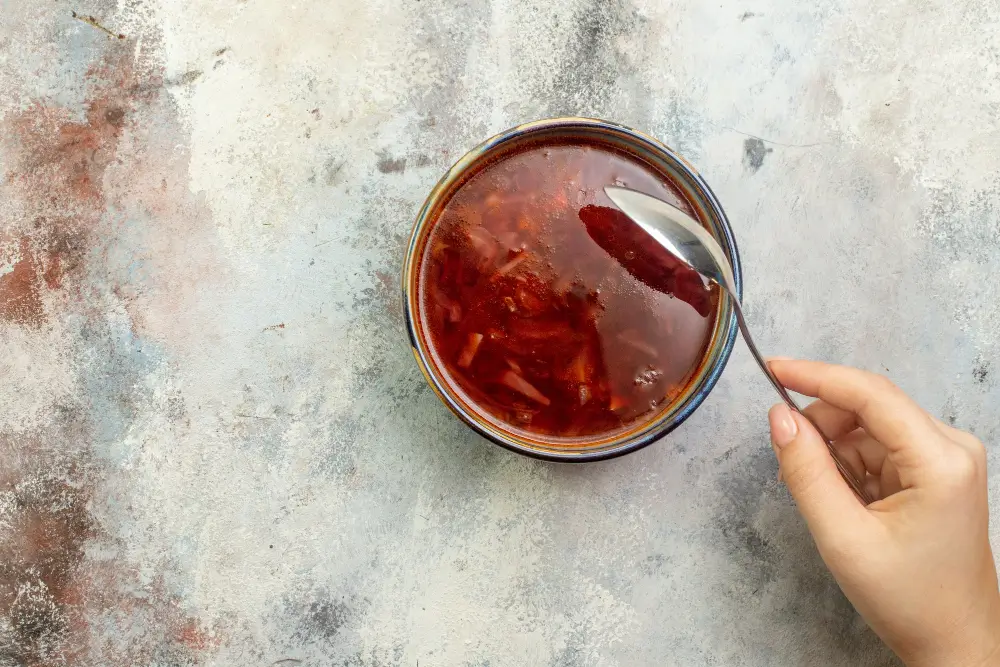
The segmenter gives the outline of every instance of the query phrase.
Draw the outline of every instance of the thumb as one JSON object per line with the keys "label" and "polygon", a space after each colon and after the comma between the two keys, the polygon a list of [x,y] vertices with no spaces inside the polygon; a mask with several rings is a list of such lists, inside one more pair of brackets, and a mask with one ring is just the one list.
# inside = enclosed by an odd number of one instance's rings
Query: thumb
{"label": "thumb", "polygon": [[785,404],[779,404],[770,409],[769,416],[773,444],[778,456],[782,477],[819,546],[853,530],[854,522],[867,513],[850,488],[840,475],[823,439],[814,426],[803,416],[790,410]]}

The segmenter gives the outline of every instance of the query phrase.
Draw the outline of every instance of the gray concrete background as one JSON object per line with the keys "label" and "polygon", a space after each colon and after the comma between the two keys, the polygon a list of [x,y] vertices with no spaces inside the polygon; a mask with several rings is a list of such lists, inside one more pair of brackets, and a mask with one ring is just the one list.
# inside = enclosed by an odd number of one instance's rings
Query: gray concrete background
{"label": "gray concrete background", "polygon": [[396,286],[404,242],[423,197],[450,163],[483,138],[518,122],[562,113],[604,117],[650,132],[689,157],[715,189],[734,224],[745,264],[747,312],[763,350],[848,363],[888,374],[937,415],[984,438],[996,463],[1000,230],[1000,4],[996,1],[587,0],[361,1],[213,0],[0,0],[0,665],[283,665],[401,666],[886,665],[894,662],[851,609],[823,569],[776,473],[764,415],[774,396],[741,345],[712,396],[682,429],[647,450],[613,462],[568,468],[527,460],[492,447],[457,423],[424,385],[403,334]]}

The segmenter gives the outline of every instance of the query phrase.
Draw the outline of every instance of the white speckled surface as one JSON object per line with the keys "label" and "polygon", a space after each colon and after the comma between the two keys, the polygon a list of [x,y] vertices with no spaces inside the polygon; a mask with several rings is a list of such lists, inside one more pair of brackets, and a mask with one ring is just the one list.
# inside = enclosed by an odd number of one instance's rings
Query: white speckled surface
{"label": "white speckled surface", "polygon": [[658,136],[694,162],[723,202],[741,243],[750,323],[768,352],[845,362],[888,374],[932,411],[983,438],[995,453],[1000,249],[1000,5],[996,0],[945,2],[614,0],[290,2],[283,0],[0,0],[0,665],[291,665],[396,666],[885,665],[894,661],[854,614],[822,567],[775,472],[764,413],[774,397],[741,345],[706,404],[674,435],[624,460],[566,468],[527,460],[488,445],[457,422],[425,386],[402,333],[397,282],[403,244],[423,197],[450,163],[486,136],[525,120],[568,113],[609,118]]}

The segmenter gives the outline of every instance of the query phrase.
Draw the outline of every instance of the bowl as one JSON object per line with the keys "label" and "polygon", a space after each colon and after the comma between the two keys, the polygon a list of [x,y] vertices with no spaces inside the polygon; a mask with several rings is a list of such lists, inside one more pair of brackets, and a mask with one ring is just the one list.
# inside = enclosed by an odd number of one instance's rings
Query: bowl
{"label": "bowl", "polygon": [[[715,385],[731,354],[737,330],[730,298],[684,267],[676,268],[677,284],[689,285],[673,299],[630,281],[610,257],[603,258],[586,239],[595,213],[611,210],[600,183],[632,186],[682,206],[714,235],[732,262],[737,289],[742,294],[741,264],[732,230],[715,195],[688,161],[651,137],[612,122],[583,118],[552,118],[520,125],[490,138],[461,158],[432,189],[416,219],[401,272],[406,326],[416,361],[435,394],[468,426],[496,444],[531,457],[560,462],[587,462],[619,456],[643,448],[675,429],[698,408]],[[579,209],[579,221],[565,213]]]}

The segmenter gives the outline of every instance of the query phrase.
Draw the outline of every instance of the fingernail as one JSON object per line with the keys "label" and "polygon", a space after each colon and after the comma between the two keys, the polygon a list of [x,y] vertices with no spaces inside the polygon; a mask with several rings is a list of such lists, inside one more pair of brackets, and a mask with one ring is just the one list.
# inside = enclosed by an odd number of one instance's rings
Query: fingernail
{"label": "fingernail", "polygon": [[765,359],[767,363],[778,361],[793,361],[793,358],[789,357],[781,356],[770,356]]}
{"label": "fingernail", "polygon": [[782,448],[792,441],[797,436],[798,428],[796,423],[789,408],[785,404],[780,404],[773,407],[769,413],[769,420],[772,433],[772,441],[777,448]]}

